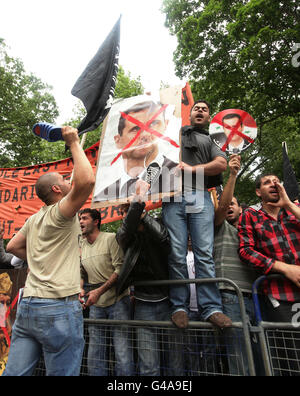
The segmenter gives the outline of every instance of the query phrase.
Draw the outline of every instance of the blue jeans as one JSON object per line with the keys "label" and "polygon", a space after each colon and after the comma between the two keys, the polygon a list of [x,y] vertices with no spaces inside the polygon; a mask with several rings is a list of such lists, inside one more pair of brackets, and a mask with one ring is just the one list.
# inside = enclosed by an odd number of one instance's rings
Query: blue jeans
{"label": "blue jeans", "polygon": [[[115,365],[115,375],[120,376],[129,376],[133,375],[133,365],[132,350],[129,339],[129,330],[127,325],[115,326],[105,326],[97,324],[89,324],[88,328],[89,334],[88,363],[88,374],[91,376],[108,376],[108,360],[107,356],[109,341],[109,332],[111,331],[113,341],[116,364]],[[98,307],[94,305],[90,307],[90,319],[130,320],[130,301],[129,296],[125,296],[121,300],[110,306],[106,307]]]}
{"label": "blue jeans", "polygon": [[16,319],[13,327],[11,345],[7,364],[3,376],[31,376],[40,358],[43,353],[46,369],[47,376],[79,376],[84,345],[83,330],[83,317],[81,304],[77,301],[72,301],[57,299],[43,299],[30,297],[28,298],[23,298],[18,306]]}
{"label": "blue jeans", "polygon": [[[215,278],[215,265],[213,259],[214,223],[214,207],[208,191],[194,191],[182,198],[182,202],[177,202],[163,203],[163,211],[162,209],[163,220],[169,232],[171,241],[171,252],[168,259],[170,279],[189,279],[186,260],[187,250],[188,232],[191,235],[193,254],[194,252],[195,278]],[[208,284],[197,285],[197,299],[199,309],[204,320],[216,312],[222,312],[222,305],[221,298],[217,283],[206,283]],[[189,285],[170,286],[170,299],[173,306],[173,312],[183,310],[188,313],[189,297]],[[193,198],[195,198],[196,205],[191,204]]]}
{"label": "blue jeans", "polygon": [[[229,328],[225,330],[227,337],[226,345],[229,369],[231,375],[249,375],[249,368],[243,332],[242,329]],[[242,320],[238,296],[234,293],[228,292],[222,290],[221,292],[223,304],[223,312],[234,322],[241,322]],[[256,374],[261,375],[263,371],[261,362],[262,360],[259,350],[258,340],[252,339],[252,344],[253,356],[256,368]],[[243,297],[246,312],[251,324],[255,324],[255,316],[254,307],[252,299],[247,296]]]}
{"label": "blue jeans", "polygon": [[[137,327],[138,358],[139,366],[139,372],[141,376],[161,376],[161,371],[160,351],[159,342],[160,344],[158,329],[150,326],[148,327]],[[170,307],[169,300],[165,300],[158,302],[146,302],[136,299],[135,302],[135,312],[134,319],[137,320],[162,321],[170,321]],[[164,356],[167,361],[169,356]]]}

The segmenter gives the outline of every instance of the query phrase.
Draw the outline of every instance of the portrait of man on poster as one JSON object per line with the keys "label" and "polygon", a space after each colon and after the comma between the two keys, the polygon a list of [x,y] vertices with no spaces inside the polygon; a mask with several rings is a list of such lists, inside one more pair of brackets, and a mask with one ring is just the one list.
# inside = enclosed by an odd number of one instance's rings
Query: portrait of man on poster
{"label": "portrait of man on poster", "polygon": [[113,105],[108,118],[100,150],[97,168],[96,182],[93,199],[94,207],[108,206],[113,202],[125,203],[135,192],[136,181],[140,179],[146,181],[149,185],[148,193],[152,199],[160,198],[162,194],[170,194],[181,190],[180,176],[176,174],[175,169],[179,162],[179,132],[181,125],[181,118],[174,115],[175,111],[174,105],[166,103],[164,104],[147,95],[125,99],[117,102]]}
{"label": "portrait of man on poster", "polygon": [[251,116],[243,110],[235,109],[228,109],[230,110],[225,110],[217,114],[213,119],[210,125],[209,130],[210,135],[215,144],[224,151],[230,154],[234,153],[238,154],[248,149],[255,140],[257,133],[257,127],[255,122]]}

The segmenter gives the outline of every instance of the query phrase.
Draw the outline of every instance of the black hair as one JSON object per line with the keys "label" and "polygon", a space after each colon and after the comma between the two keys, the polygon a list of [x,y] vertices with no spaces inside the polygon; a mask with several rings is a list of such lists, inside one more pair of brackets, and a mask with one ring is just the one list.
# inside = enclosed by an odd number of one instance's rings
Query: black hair
{"label": "black hair", "polygon": [[274,174],[269,172],[270,173],[265,173],[257,176],[255,181],[255,185],[256,189],[259,189],[261,186],[261,181],[264,177],[269,176],[273,176],[277,177],[278,176]]}
{"label": "black hair", "polygon": [[209,103],[205,100],[198,100],[194,102],[191,108],[190,114],[191,113],[195,105],[199,103],[205,103],[207,106],[209,110],[209,112],[211,112],[211,108]]}
{"label": "black hair", "polygon": [[[130,108],[125,111],[123,111],[124,114],[137,113],[148,108],[150,113],[151,112],[158,108],[162,107],[162,103],[156,103],[153,101],[146,101],[144,102],[138,103],[134,105]],[[121,115],[119,120],[118,129],[118,133],[121,137],[125,126],[126,119]],[[162,113],[165,114],[165,112]]]}
{"label": "black hair", "polygon": [[82,209],[79,213],[79,215],[86,213],[88,213],[91,217],[94,220],[92,221],[98,220],[98,224],[97,226],[100,231],[101,221],[101,215],[99,211],[97,209],[85,208],[86,209]]}
{"label": "black hair", "polygon": [[236,196],[233,196],[233,198],[235,198],[239,207],[241,207],[241,206],[240,202]]}
{"label": "black hair", "polygon": [[[234,118],[239,118],[237,119],[241,120],[241,116],[237,113],[228,113],[230,114],[226,114],[222,119],[222,123],[224,124],[224,120],[226,120]],[[242,121],[241,124],[242,126]]]}

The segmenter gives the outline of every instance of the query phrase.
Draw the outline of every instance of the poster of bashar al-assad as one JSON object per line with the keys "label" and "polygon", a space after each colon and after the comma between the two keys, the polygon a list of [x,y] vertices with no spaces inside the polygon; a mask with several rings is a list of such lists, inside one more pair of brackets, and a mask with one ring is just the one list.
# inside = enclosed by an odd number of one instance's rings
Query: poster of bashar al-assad
{"label": "poster of bashar al-assad", "polygon": [[167,196],[173,195],[181,190],[181,179],[176,169],[180,156],[179,133],[181,126],[181,87],[173,87],[161,91],[158,96],[142,95],[115,101],[105,121],[100,146],[97,166],[96,181],[92,203],[92,207],[97,208],[128,202],[136,192],[136,182],[140,179],[148,183],[147,200],[155,201]]}
{"label": "poster of bashar al-assad", "polygon": [[245,111],[238,109],[228,109],[220,112],[213,118],[210,124],[209,131],[211,138],[214,142],[221,150],[230,154],[235,153],[239,154],[249,148],[250,146],[255,140],[257,136],[257,126],[255,120]]}

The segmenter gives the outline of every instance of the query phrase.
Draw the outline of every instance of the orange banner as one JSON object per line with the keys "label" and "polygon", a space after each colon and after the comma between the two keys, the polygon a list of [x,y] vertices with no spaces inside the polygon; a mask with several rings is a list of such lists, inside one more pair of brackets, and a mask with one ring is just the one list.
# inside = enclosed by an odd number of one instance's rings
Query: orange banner
{"label": "orange banner", "polygon": [[181,110],[182,126],[190,125],[190,114],[191,108],[194,102],[192,92],[190,87],[188,82],[182,90],[182,99]]}
{"label": "orange banner", "polygon": [[[0,225],[5,228],[4,239],[10,239],[23,225],[28,218],[39,210],[43,204],[36,195],[35,190],[35,184],[38,178],[42,175],[49,172],[58,172],[66,179],[70,179],[73,168],[72,159],[67,158],[59,161],[27,167],[13,168],[0,168]],[[182,125],[189,125],[189,119],[190,109],[193,103],[193,99],[191,91],[188,84],[182,89]],[[102,221],[103,224],[115,221],[121,219],[119,206],[113,206],[100,209]],[[84,151],[96,173],[96,166],[99,146],[99,142]],[[162,203],[157,203],[147,202],[147,210],[160,207]],[[84,206],[89,208],[91,205],[92,194]]]}

